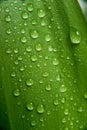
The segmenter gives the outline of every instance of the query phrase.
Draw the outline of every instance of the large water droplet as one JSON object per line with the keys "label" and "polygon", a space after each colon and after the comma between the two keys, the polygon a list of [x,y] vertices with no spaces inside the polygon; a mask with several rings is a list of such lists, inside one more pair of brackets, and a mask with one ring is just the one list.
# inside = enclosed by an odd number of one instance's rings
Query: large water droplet
{"label": "large water droplet", "polygon": [[34,11],[33,10],[33,5],[32,4],[28,4],[27,6],[27,10],[30,12]]}
{"label": "large water droplet", "polygon": [[41,18],[45,16],[45,11],[41,9],[39,9],[38,12],[38,16]]}
{"label": "large water droplet", "polygon": [[37,107],[37,112],[40,114],[44,113],[44,106],[41,104],[40,103]]}
{"label": "large water droplet", "polygon": [[87,93],[84,93],[84,97],[87,101]]}
{"label": "large water droplet", "polygon": [[29,87],[33,85],[33,80],[31,79],[27,79],[26,81],[26,85],[29,86]]}
{"label": "large water droplet", "polygon": [[76,28],[72,27],[70,27],[70,39],[73,44],[79,44],[81,41],[81,34]]}
{"label": "large water droplet", "polygon": [[25,11],[23,12],[22,13],[22,18],[24,19],[28,19],[28,17],[29,17],[27,12]]}
{"label": "large water droplet", "polygon": [[36,121],[34,119],[32,122],[31,120],[31,125],[32,127],[36,126]]}
{"label": "large water droplet", "polygon": [[37,44],[36,46],[36,50],[39,51],[43,50],[42,49],[40,44]]}
{"label": "large water droplet", "polygon": [[5,18],[6,23],[7,22],[10,22],[11,20],[11,16],[9,15],[8,14]]}
{"label": "large water droplet", "polygon": [[15,89],[17,90],[14,90],[13,94],[16,98],[17,97],[21,94],[20,93],[19,89]]}
{"label": "large water droplet", "polygon": [[31,32],[31,36],[33,39],[37,39],[39,35],[37,31],[36,30],[32,30]]}
{"label": "large water droplet", "polygon": [[32,55],[31,58],[31,59],[33,62],[37,61],[37,56],[36,55]]}
{"label": "large water droplet", "polygon": [[34,109],[33,104],[32,102],[28,103],[26,105],[27,110],[32,111]]}

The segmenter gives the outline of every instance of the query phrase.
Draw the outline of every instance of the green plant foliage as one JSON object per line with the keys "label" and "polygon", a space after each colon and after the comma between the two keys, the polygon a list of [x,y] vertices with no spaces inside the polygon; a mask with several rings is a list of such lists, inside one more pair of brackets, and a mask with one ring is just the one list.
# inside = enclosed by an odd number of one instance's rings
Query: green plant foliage
{"label": "green plant foliage", "polygon": [[4,130],[87,130],[87,25],[80,8],[76,0],[58,0],[1,0],[0,3],[0,128]]}

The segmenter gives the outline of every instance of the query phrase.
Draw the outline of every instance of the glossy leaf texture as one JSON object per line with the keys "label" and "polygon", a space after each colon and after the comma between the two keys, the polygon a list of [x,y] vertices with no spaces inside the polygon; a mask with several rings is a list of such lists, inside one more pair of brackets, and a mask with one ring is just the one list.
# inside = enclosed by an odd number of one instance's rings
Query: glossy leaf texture
{"label": "glossy leaf texture", "polygon": [[81,130],[87,130],[87,68],[87,26],[78,3],[76,0],[66,0],[68,1],[62,0],[0,0],[0,125],[1,129],[6,130]]}

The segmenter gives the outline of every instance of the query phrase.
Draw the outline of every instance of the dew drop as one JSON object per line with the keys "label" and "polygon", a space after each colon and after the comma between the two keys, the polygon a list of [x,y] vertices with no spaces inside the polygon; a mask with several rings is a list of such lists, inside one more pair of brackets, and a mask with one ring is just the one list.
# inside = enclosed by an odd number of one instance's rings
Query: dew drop
{"label": "dew drop", "polygon": [[26,52],[31,52],[32,50],[32,49],[29,45],[26,49]]}
{"label": "dew drop", "polygon": [[32,111],[34,109],[33,104],[32,102],[28,103],[26,105],[27,110]]}
{"label": "dew drop", "polygon": [[26,20],[26,18],[27,20],[29,16],[27,12],[25,11],[23,12],[22,13],[22,18]]}
{"label": "dew drop", "polygon": [[18,48],[14,49],[14,53],[17,54],[18,53],[18,49],[16,49]]}
{"label": "dew drop", "polygon": [[54,99],[54,104],[56,107],[59,103],[57,99],[55,101]]}
{"label": "dew drop", "polygon": [[87,101],[87,93],[84,93],[84,97]]}
{"label": "dew drop", "polygon": [[72,27],[70,27],[70,39],[73,44],[79,44],[81,41],[81,34],[76,28]]}
{"label": "dew drop", "polygon": [[36,50],[39,51],[43,50],[42,49],[40,44],[37,44],[36,46]]}
{"label": "dew drop", "polygon": [[57,66],[59,63],[57,59],[55,57],[53,60],[53,65]]}
{"label": "dew drop", "polygon": [[12,53],[11,52],[11,49],[7,49],[6,52],[8,54]]}
{"label": "dew drop", "polygon": [[40,114],[44,113],[44,106],[41,104],[40,103],[37,107],[37,112]]}
{"label": "dew drop", "polygon": [[69,113],[68,114],[68,109],[66,109],[65,108],[64,115],[68,115]]}
{"label": "dew drop", "polygon": [[6,32],[7,34],[11,34],[11,30],[9,28]]}
{"label": "dew drop", "polygon": [[5,18],[6,23],[7,22],[10,22],[11,20],[11,16],[9,15],[8,14]]}
{"label": "dew drop", "polygon": [[67,89],[63,84],[60,88],[60,92],[62,92],[62,93],[67,91]]}
{"label": "dew drop", "polygon": [[26,37],[24,35],[21,39],[22,44],[23,43],[26,43],[27,41]]}
{"label": "dew drop", "polygon": [[43,77],[48,77],[48,73],[46,72],[44,72],[43,75]]}
{"label": "dew drop", "polygon": [[45,16],[45,11],[41,9],[39,9],[38,11],[38,15],[41,19],[42,18]]}
{"label": "dew drop", "polygon": [[12,72],[11,75],[11,77],[15,77],[16,76],[15,72]]}
{"label": "dew drop", "polygon": [[46,24],[45,20],[42,19],[41,24],[41,26],[45,26]]}
{"label": "dew drop", "polygon": [[24,71],[24,67],[22,67],[24,66],[20,67],[20,69],[19,69],[21,72]]}
{"label": "dew drop", "polygon": [[14,90],[13,94],[16,98],[17,97],[21,94],[20,93],[19,89],[15,89],[17,90]]}
{"label": "dew drop", "polygon": [[46,88],[44,88],[48,91],[52,90],[51,89],[51,86],[50,85],[46,85]]}
{"label": "dew drop", "polygon": [[36,126],[36,121],[34,119],[32,122],[31,120],[31,125],[32,127]]}
{"label": "dew drop", "polygon": [[26,85],[30,87],[31,86],[33,85],[33,80],[32,79],[28,79],[27,81],[26,79]]}
{"label": "dew drop", "polygon": [[27,10],[30,12],[34,11],[33,10],[33,5],[32,4],[28,4],[27,6]]}
{"label": "dew drop", "polygon": [[32,30],[31,32],[31,36],[33,39],[37,39],[39,35],[37,31],[36,30]]}
{"label": "dew drop", "polygon": [[78,112],[81,112],[79,113],[83,112],[83,108],[81,106],[78,110]]}
{"label": "dew drop", "polygon": [[64,117],[62,120],[62,123],[66,123],[66,119]]}
{"label": "dew drop", "polygon": [[48,43],[51,39],[51,37],[48,33],[45,37],[45,39]]}
{"label": "dew drop", "polygon": [[37,61],[37,56],[36,55],[32,55],[31,58],[31,59],[33,62]]}

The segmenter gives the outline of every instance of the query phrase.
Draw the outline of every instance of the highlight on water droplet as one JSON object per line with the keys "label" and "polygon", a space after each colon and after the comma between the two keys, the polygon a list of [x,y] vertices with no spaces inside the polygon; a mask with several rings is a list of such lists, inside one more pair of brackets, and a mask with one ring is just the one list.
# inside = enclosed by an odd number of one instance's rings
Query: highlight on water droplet
{"label": "highlight on water droplet", "polygon": [[25,11],[23,11],[22,14],[22,18],[26,20],[26,18],[27,20],[29,16],[27,12]]}
{"label": "highlight on water droplet", "polygon": [[43,104],[39,104],[37,107],[37,112],[40,114],[44,113],[44,108]]}
{"label": "highlight on water droplet", "polygon": [[26,104],[26,106],[27,110],[32,111],[34,109],[33,104],[34,103],[30,102]]}
{"label": "highlight on water droplet", "polygon": [[42,18],[45,16],[45,11],[43,9],[39,9],[38,11],[38,15],[41,19]]}
{"label": "highlight on water droplet", "polygon": [[16,97],[18,97],[20,94],[20,90],[18,89],[16,89],[13,91],[13,95]]}
{"label": "highlight on water droplet", "polygon": [[70,29],[70,39],[73,44],[79,44],[81,41],[81,33],[75,28],[71,26]]}
{"label": "highlight on water droplet", "polygon": [[33,5],[32,4],[28,4],[27,6],[27,10],[30,12],[34,11],[33,10]]}
{"label": "highlight on water droplet", "polygon": [[26,81],[26,85],[29,86],[29,87],[33,85],[33,80],[31,79],[27,79]]}
{"label": "highlight on water droplet", "polygon": [[33,39],[37,39],[39,36],[38,32],[36,30],[32,30],[30,34]]}
{"label": "highlight on water droplet", "polygon": [[32,127],[36,126],[36,121],[34,119],[32,122],[31,120],[31,125]]}

